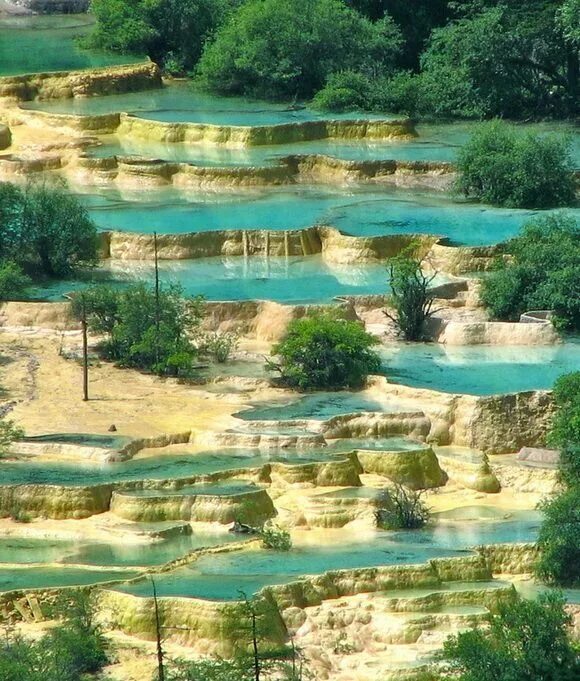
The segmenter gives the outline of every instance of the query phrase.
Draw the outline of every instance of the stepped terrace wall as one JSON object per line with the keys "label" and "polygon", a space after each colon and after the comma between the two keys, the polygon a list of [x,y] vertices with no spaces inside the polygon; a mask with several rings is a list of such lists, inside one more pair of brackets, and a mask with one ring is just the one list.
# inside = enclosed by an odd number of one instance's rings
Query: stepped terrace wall
{"label": "stepped terrace wall", "polygon": [[118,94],[162,87],[160,68],[151,61],[141,64],[129,65],[88,70],[39,73],[0,77],[0,97],[10,98],[19,101],[29,101],[37,99],[70,98],[84,96]]}
{"label": "stepped terrace wall", "polygon": [[172,123],[143,119],[123,112],[117,133],[158,142],[178,142],[214,144],[238,147],[284,144],[324,139],[402,139],[416,136],[415,126],[411,119],[390,120],[321,120],[263,126],[225,126],[210,124],[185,123]]}
{"label": "stepped terrace wall", "polygon": [[[400,234],[366,237],[350,237],[331,226],[316,226],[307,229],[278,231],[260,230],[230,230],[157,235],[158,257],[163,260],[175,260],[225,256],[300,256],[321,254],[325,260],[338,263],[358,262],[380,260],[394,256],[413,245],[417,256],[423,257],[438,237],[410,234]],[[153,260],[155,256],[155,239],[153,234],[111,231],[100,234],[100,248],[102,257],[120,260]]]}

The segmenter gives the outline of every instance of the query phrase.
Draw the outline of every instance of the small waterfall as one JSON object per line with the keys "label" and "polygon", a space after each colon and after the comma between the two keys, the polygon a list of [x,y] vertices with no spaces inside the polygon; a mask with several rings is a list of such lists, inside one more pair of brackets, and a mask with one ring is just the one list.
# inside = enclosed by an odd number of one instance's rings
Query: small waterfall
{"label": "small waterfall", "polygon": [[249,239],[248,234],[246,230],[242,230],[242,235],[243,255],[245,259],[247,259],[249,254]]}
{"label": "small waterfall", "polygon": [[289,237],[288,232],[286,229],[284,232],[284,253],[285,257],[289,257]]}

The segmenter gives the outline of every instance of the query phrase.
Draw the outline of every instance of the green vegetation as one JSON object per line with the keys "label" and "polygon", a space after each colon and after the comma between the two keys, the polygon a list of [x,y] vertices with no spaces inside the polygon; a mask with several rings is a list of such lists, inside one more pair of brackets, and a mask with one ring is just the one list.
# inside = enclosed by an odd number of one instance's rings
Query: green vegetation
{"label": "green vegetation", "polygon": [[97,229],[78,199],[59,186],[53,187],[43,184],[29,184],[23,189],[8,183],[0,183],[0,262],[2,266],[0,273],[0,296],[20,294],[28,282],[22,275],[21,269],[32,276],[67,277],[80,268],[95,264],[97,257]]}
{"label": "green vegetation", "polygon": [[389,260],[389,266],[391,293],[389,297],[389,302],[394,311],[394,315],[385,310],[385,315],[394,322],[399,332],[405,340],[416,341],[423,338],[427,319],[437,311],[433,309],[434,296],[430,291],[430,287],[436,275],[427,276],[422,272],[422,261],[403,253]]}
{"label": "green vegetation", "polygon": [[373,23],[348,7],[340,0],[248,0],[216,33],[215,40],[206,46],[198,66],[199,81],[207,88],[225,94],[242,94],[267,98],[302,98],[312,96],[324,83],[330,74],[345,69],[380,72],[392,68],[401,44],[400,33],[390,18]]}
{"label": "green vegetation", "polygon": [[445,642],[443,655],[447,663],[442,678],[460,681],[571,681],[580,675],[580,655],[570,637],[569,629],[571,618],[564,609],[565,601],[562,596],[556,593],[543,594],[535,601],[519,599],[501,603],[496,612],[491,613],[488,628],[478,627],[451,637]]}
{"label": "green vegetation", "polygon": [[460,151],[457,164],[459,176],[457,187],[465,196],[498,206],[541,209],[570,205],[575,201],[574,167],[570,156],[569,141],[564,138],[520,133],[516,128],[501,121],[494,121],[482,124]]}
{"label": "green vegetation", "polygon": [[180,74],[192,69],[200,57],[204,44],[217,28],[240,2],[236,0],[91,0],[91,10],[97,20],[96,28],[85,42],[85,46],[123,53],[146,54],[172,74]]}
{"label": "green vegetation", "polygon": [[389,530],[408,529],[419,529],[427,523],[431,515],[430,510],[423,501],[421,492],[409,489],[398,483],[394,483],[392,487],[382,490],[376,501],[375,521],[378,528]]}
{"label": "green vegetation", "polygon": [[314,314],[291,322],[282,341],[273,347],[272,355],[278,357],[278,363],[270,362],[269,369],[280,372],[282,384],[299,390],[359,388],[363,386],[368,375],[379,371],[381,366],[380,358],[372,348],[379,342],[375,337],[365,331],[359,323],[340,319],[330,314]]}
{"label": "green vegetation", "polygon": [[24,437],[24,431],[16,425],[13,421],[0,417],[0,458],[7,455],[13,442],[20,440]]}
{"label": "green vegetation", "polygon": [[279,551],[289,551],[292,547],[292,539],[289,532],[273,524],[268,524],[263,527],[260,533],[262,547]]}
{"label": "green vegetation", "polygon": [[536,566],[536,574],[544,581],[561,585],[580,584],[580,371],[560,377],[554,387],[554,398],[557,410],[552,425],[549,442],[560,449],[561,453],[559,468],[559,476],[562,489],[555,497],[542,503],[541,508],[544,514],[544,521],[541,528],[538,541],[540,556]]}
{"label": "green vegetation", "polygon": [[105,334],[106,338],[99,346],[100,353],[105,358],[116,362],[119,366],[136,368],[167,376],[190,377],[193,372],[193,364],[198,352],[193,337],[200,323],[202,314],[200,299],[184,299],[181,288],[174,286],[160,288],[158,301],[154,288],[143,284],[137,284],[119,292],[107,286],[95,286],[75,296],[73,303],[73,315],[80,319],[86,314],[89,328],[96,333]]}
{"label": "green vegetation", "polygon": [[107,662],[107,653],[106,642],[99,628],[93,621],[91,601],[87,595],[81,593],[68,598],[66,610],[56,614],[64,618],[58,626],[52,629],[39,640],[28,640],[11,634],[0,641],[0,678],[4,681],[79,681],[86,678],[85,674],[98,672]]}
{"label": "green vegetation", "polygon": [[30,278],[24,274],[20,267],[14,262],[9,261],[0,263],[0,301],[5,301],[14,299],[24,295],[31,282]]}
{"label": "green vegetation", "polygon": [[580,278],[578,274],[580,266],[580,230],[574,218],[561,214],[533,219],[525,225],[520,235],[511,241],[506,248],[511,258],[498,261],[496,270],[483,280],[481,300],[489,309],[493,317],[506,320],[517,320],[520,314],[528,310],[553,310],[555,314],[554,322],[559,329],[580,330]]}

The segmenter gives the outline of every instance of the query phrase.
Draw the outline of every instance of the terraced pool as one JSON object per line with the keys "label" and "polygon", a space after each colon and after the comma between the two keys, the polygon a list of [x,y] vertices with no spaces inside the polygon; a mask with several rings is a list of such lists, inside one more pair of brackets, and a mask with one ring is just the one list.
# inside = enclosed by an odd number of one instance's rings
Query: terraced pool
{"label": "terraced pool", "polygon": [[[457,245],[487,245],[502,242],[516,235],[524,223],[537,214],[533,211],[501,209],[455,201],[445,197],[393,189],[353,188],[327,188],[295,186],[277,190],[248,190],[244,192],[192,193],[185,195],[172,189],[158,189],[142,192],[106,190],[80,196],[100,229],[150,233],[179,233],[239,229],[280,231],[306,228],[316,224],[329,224],[353,236],[369,236],[389,234],[427,234],[445,236]],[[580,216],[580,208],[572,213]]]}
{"label": "terraced pool", "polygon": [[384,346],[381,351],[384,363],[384,371],[390,380],[414,387],[431,389],[445,392],[485,395],[551,388],[555,380],[562,374],[578,370],[580,366],[580,339],[572,338],[562,344],[550,346],[457,346],[448,346],[433,344],[407,344]]}

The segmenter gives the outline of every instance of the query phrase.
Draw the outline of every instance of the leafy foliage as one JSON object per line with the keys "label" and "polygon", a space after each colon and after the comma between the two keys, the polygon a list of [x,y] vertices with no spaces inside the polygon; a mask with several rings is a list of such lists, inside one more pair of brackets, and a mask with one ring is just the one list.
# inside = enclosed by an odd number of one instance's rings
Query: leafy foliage
{"label": "leafy foliage", "polygon": [[286,335],[281,342],[274,346],[272,354],[279,357],[279,363],[270,363],[270,368],[280,372],[282,383],[298,390],[357,388],[362,387],[368,375],[379,371],[381,364],[380,358],[372,348],[378,341],[356,322],[343,320],[330,315],[314,314],[305,318],[294,320],[289,324]]}
{"label": "leafy foliage", "polygon": [[24,274],[19,266],[13,262],[9,261],[0,263],[0,301],[4,301],[13,299],[23,295],[31,282],[29,277]]}
{"label": "leafy foliage", "polygon": [[[24,270],[52,277],[66,277],[81,267],[95,264],[97,256],[97,230],[86,210],[73,195],[60,186],[52,187],[42,184],[29,184],[23,189],[7,183],[0,183],[0,260],[13,263]],[[14,285],[16,271],[13,267],[10,277]]]}
{"label": "leafy foliage", "polygon": [[536,574],[544,581],[561,585],[574,585],[580,583],[580,485],[574,485],[554,498],[543,503],[540,507],[544,515],[544,519],[539,533],[538,544],[540,551],[540,557],[536,566]]}
{"label": "leafy foliage", "polygon": [[383,489],[376,501],[375,522],[379,528],[388,530],[409,529],[418,529],[424,526],[429,520],[431,513],[429,509],[423,501],[421,491],[411,490],[398,483],[394,483],[392,487]]}
{"label": "leafy foliage", "polygon": [[[52,629],[42,639],[32,641],[16,636],[0,639],[0,678],[4,681],[81,681],[86,673],[98,672],[107,662],[106,642],[99,628],[94,624],[92,616],[89,612],[90,604],[87,596],[79,595],[69,598],[69,610],[63,623]],[[81,600],[85,601],[85,605],[79,605]]]}
{"label": "leafy foliage", "polygon": [[500,603],[496,612],[491,613],[488,628],[476,628],[451,637],[444,643],[444,655],[448,665],[442,678],[465,681],[571,681],[580,675],[580,658],[570,638],[568,628],[572,620],[564,608],[565,602],[562,596],[556,593],[543,594],[536,601],[519,599]]}
{"label": "leafy foliage", "polygon": [[91,10],[97,20],[96,27],[86,42],[87,46],[100,48],[117,52],[146,54],[153,60],[163,65],[170,73],[182,73],[192,69],[200,57],[204,44],[233,8],[239,4],[238,0],[91,0]]}
{"label": "leafy foliage", "polygon": [[575,199],[575,186],[572,162],[569,151],[569,140],[555,136],[545,136],[518,133],[517,129],[501,121],[494,121],[481,125],[461,150],[458,157],[458,190],[467,196],[495,205],[517,208],[549,208],[572,204]]}
{"label": "leafy foliage", "polygon": [[24,431],[19,427],[13,421],[0,418],[0,459],[7,454],[12,443],[21,439],[24,437]]}
{"label": "leafy foliage", "polygon": [[401,43],[400,32],[389,17],[374,23],[349,8],[340,0],[248,0],[216,33],[215,40],[206,46],[198,66],[199,82],[209,89],[226,94],[243,94],[271,99],[308,97],[322,87],[330,74],[346,69],[374,73],[393,68]]}
{"label": "leafy foliage", "polygon": [[507,244],[511,260],[498,262],[497,269],[484,279],[481,294],[482,301],[489,309],[493,316],[500,319],[515,320],[526,310],[542,309],[555,310],[555,325],[567,329],[580,329],[580,241],[580,230],[575,220],[562,213],[535,219],[525,225],[520,235]]}
{"label": "leafy foliage", "polygon": [[262,539],[262,547],[279,551],[289,551],[292,547],[292,540],[289,532],[277,526],[271,524],[264,526],[260,533],[261,541]]}
{"label": "leafy foliage", "polygon": [[235,332],[212,332],[204,335],[201,339],[199,349],[202,354],[206,354],[213,358],[217,363],[224,363],[229,359],[231,354],[236,350],[239,340],[239,333]]}
{"label": "leafy foliage", "polygon": [[107,339],[99,346],[103,356],[116,362],[121,366],[148,370],[160,375],[186,377],[191,375],[197,350],[192,338],[200,322],[202,314],[200,299],[188,300],[183,297],[181,288],[176,285],[161,289],[157,306],[155,290],[144,284],[138,284],[118,292],[109,287],[95,286],[75,296],[73,303],[73,313],[79,320],[86,312],[89,328],[97,333],[107,333]]}
{"label": "leafy foliage", "polygon": [[394,309],[394,315],[385,310],[386,316],[394,322],[398,330],[405,340],[412,341],[420,340],[424,334],[426,320],[436,312],[433,308],[434,295],[430,290],[430,286],[437,275],[426,276],[423,272],[421,261],[404,253],[390,259],[389,266],[391,293],[389,300],[390,304]]}

